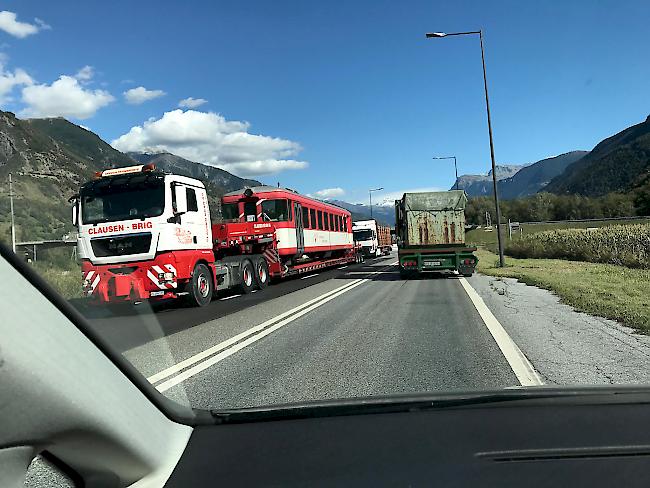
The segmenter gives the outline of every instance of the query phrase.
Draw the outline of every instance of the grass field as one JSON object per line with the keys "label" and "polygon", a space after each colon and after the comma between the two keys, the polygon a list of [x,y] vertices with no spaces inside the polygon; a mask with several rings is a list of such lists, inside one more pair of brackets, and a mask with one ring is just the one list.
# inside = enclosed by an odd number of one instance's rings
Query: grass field
{"label": "grass field", "polygon": [[[600,227],[625,224],[650,223],[650,219],[644,218],[622,221],[610,220],[604,220],[585,222],[574,222],[546,223],[524,224],[521,227],[521,233],[513,231],[513,239],[517,239],[521,235],[525,235],[548,230],[576,228],[577,229]],[[487,231],[483,228],[471,230],[466,233],[466,243],[483,247],[493,252],[497,252],[497,236],[496,227],[491,231]],[[504,244],[508,242],[508,228],[506,223],[502,227]]]}
{"label": "grass field", "polygon": [[555,259],[524,259],[506,258],[506,267],[498,268],[498,255],[480,248],[477,253],[479,259],[478,271],[489,276],[515,278],[522,282],[549,290],[557,294],[563,302],[583,312],[615,320],[634,328],[645,334],[650,334],[650,304],[647,299],[650,295],[650,269],[633,269],[610,264],[580,262]]}

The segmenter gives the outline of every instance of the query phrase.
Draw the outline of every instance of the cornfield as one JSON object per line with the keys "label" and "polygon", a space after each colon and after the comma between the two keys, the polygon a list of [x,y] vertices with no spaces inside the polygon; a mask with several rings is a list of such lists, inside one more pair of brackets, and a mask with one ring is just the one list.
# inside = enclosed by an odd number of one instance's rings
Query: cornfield
{"label": "cornfield", "polygon": [[635,224],[631,225],[619,225],[590,229],[566,229],[545,231],[523,236],[508,243],[506,247],[507,254],[519,258],[555,258],[571,260],[614,264],[637,268],[650,268],[650,224]]}

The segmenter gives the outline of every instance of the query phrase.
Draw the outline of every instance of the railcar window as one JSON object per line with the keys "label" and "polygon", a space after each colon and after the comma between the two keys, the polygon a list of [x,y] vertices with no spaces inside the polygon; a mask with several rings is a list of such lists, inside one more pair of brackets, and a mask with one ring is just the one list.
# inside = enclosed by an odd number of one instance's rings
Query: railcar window
{"label": "railcar window", "polygon": [[325,212],[324,213],[324,230],[329,230],[329,214]]}
{"label": "railcar window", "polygon": [[312,229],[316,229],[317,228],[316,217],[316,210],[311,208],[309,210],[311,226]]}
{"label": "railcar window", "polygon": [[264,200],[261,205],[262,221],[289,221],[289,212],[288,201],[285,199],[279,199],[277,200]]}
{"label": "railcar window", "polygon": [[318,211],[318,229],[323,230],[323,215],[322,211]]}
{"label": "railcar window", "polygon": [[302,210],[302,216],[303,224],[303,228],[309,228],[310,224],[309,219],[309,211],[308,209],[303,207]]}

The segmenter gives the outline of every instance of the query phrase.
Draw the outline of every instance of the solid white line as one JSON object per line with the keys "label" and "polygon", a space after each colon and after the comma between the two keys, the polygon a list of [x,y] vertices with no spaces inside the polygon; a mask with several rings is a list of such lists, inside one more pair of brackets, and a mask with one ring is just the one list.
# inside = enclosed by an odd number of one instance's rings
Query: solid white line
{"label": "solid white line", "polygon": [[361,285],[368,281],[364,279],[357,282],[300,311],[269,327],[241,342],[223,351],[188,369],[155,387],[158,391],[163,392],[189,378],[197,374],[259,340],[291,322],[332,300],[356,287]]}
{"label": "solid white line", "polygon": [[347,265],[345,266],[340,267],[337,269],[344,269],[348,267]]}
{"label": "solid white line", "polygon": [[241,296],[241,294],[235,294],[237,295],[233,295],[221,298],[220,300],[222,301],[232,299]]}
{"label": "solid white line", "polygon": [[461,277],[460,282],[504,356],[519,381],[522,386],[538,386],[544,384],[541,378],[525,355],[508,334],[503,327],[489,309],[483,300],[465,278]]}
{"label": "solid white line", "polygon": [[336,293],[363,280],[357,279],[321,295],[268,320],[237,335],[188,358],[146,379],[150,382],[155,383],[180,371],[236,343],[250,335],[254,334],[296,312]]}
{"label": "solid white line", "polygon": [[314,274],[301,277],[300,279],[302,280],[314,277],[319,275],[319,273]]}

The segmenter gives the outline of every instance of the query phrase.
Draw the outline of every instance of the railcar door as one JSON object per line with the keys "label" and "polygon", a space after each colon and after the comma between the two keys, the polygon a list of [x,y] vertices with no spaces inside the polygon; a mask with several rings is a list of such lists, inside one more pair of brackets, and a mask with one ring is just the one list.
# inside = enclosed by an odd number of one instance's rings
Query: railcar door
{"label": "railcar door", "polygon": [[294,210],[294,220],[296,235],[297,255],[300,256],[304,253],[304,236],[303,219],[302,214],[303,210],[301,204],[297,202],[293,202]]}

